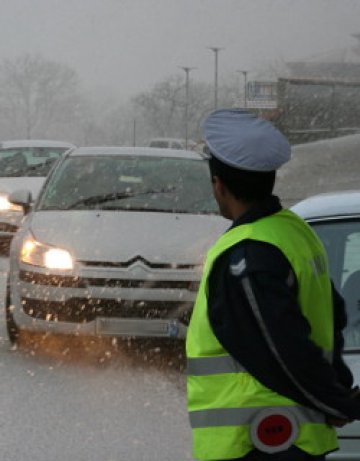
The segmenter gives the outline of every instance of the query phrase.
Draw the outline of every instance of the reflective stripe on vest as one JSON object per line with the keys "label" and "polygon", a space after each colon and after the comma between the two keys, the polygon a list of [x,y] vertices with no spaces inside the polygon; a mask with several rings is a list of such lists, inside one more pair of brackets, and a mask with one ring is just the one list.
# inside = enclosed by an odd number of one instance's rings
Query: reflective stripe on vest
{"label": "reflective stripe on vest", "polygon": [[266,408],[270,410],[275,414],[285,408],[293,414],[299,424],[310,423],[321,424],[325,422],[325,418],[324,415],[314,410],[301,406],[295,405],[297,406],[275,407],[277,406],[269,407],[226,408],[216,409],[211,409],[195,411],[191,412],[189,416],[192,428],[198,428],[224,426],[246,425],[251,423],[260,410]]}
{"label": "reflective stripe on vest", "polygon": [[230,356],[226,355],[224,356],[211,357],[193,358],[188,358],[187,361],[187,371],[186,369],[188,375],[199,376],[228,373],[233,373],[246,372],[245,368]]}
{"label": "reflective stripe on vest", "polygon": [[[193,376],[199,376],[216,374],[231,373],[246,372],[246,369],[242,365],[229,355],[222,356],[209,357],[191,358],[187,358],[187,362],[186,373]],[[333,353],[325,351],[323,353],[325,359],[331,362]]]}

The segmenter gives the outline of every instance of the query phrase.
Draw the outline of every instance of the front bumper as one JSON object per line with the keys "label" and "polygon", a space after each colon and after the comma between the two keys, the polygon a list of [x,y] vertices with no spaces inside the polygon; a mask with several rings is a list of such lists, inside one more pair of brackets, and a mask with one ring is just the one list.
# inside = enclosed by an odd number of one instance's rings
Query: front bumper
{"label": "front bumper", "polygon": [[0,210],[0,254],[8,254],[11,241],[17,231],[23,216],[22,212],[10,211],[5,212]]}
{"label": "front bumper", "polygon": [[140,262],[129,268],[100,267],[82,266],[72,273],[63,274],[28,265],[21,265],[15,277],[11,277],[11,302],[14,307],[13,313],[14,319],[21,329],[40,331],[50,331],[62,333],[91,334],[102,336],[167,337],[184,338],[196,294],[200,272],[193,269],[151,269]]}
{"label": "front bumper", "polygon": [[326,458],[327,461],[360,461],[360,438],[352,438],[346,439],[339,437],[339,450],[329,454]]}
{"label": "front bumper", "polygon": [[[328,455],[326,459],[329,461],[356,461],[360,460],[360,421],[355,421],[337,430],[338,434],[339,450],[332,453]],[[354,373],[354,367],[351,367]]]}

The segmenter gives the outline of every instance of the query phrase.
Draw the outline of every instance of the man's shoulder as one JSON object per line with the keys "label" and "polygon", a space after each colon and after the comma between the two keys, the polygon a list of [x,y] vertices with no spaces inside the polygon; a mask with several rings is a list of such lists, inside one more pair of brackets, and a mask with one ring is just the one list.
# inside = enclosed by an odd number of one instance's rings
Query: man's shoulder
{"label": "man's shoulder", "polygon": [[234,245],[221,255],[215,265],[216,270],[226,270],[230,269],[230,273],[234,275],[239,275],[245,272],[254,272],[259,271],[289,273],[290,264],[283,253],[276,246],[269,243],[250,239],[246,239]]}

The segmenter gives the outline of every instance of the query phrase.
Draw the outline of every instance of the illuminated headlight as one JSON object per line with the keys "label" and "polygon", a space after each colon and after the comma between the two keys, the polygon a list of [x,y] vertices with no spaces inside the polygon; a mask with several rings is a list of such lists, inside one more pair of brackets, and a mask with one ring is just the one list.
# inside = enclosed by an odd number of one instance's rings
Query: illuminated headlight
{"label": "illuminated headlight", "polygon": [[0,195],[0,212],[3,211],[22,211],[22,207],[11,203],[6,195]]}
{"label": "illuminated headlight", "polygon": [[68,270],[73,269],[73,259],[70,253],[66,250],[45,245],[36,241],[33,237],[29,236],[23,242],[20,257],[21,261],[25,263],[37,266],[45,267],[49,269],[59,269]]}

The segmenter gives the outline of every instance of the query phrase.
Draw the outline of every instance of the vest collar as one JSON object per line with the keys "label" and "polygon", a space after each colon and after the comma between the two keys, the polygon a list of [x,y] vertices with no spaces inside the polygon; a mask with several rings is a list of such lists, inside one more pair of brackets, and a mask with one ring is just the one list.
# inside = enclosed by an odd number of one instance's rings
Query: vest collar
{"label": "vest collar", "polygon": [[240,225],[254,222],[262,218],[273,214],[279,212],[282,208],[279,197],[272,195],[262,201],[257,203],[251,208],[238,218],[234,220],[230,228],[231,229]]}

